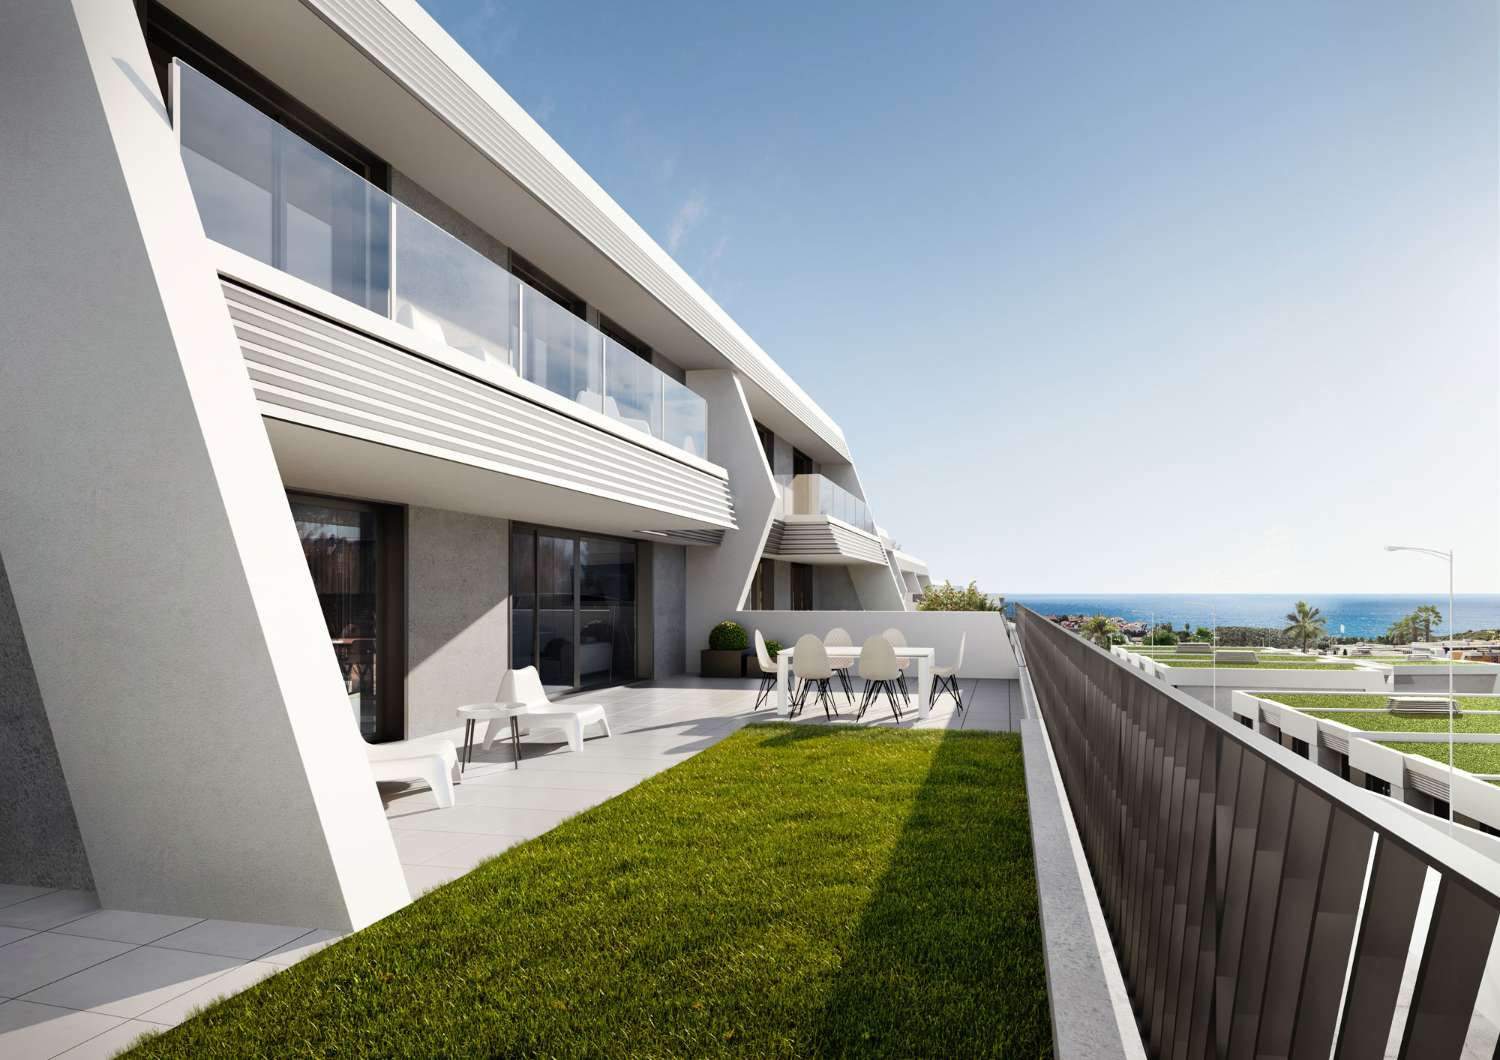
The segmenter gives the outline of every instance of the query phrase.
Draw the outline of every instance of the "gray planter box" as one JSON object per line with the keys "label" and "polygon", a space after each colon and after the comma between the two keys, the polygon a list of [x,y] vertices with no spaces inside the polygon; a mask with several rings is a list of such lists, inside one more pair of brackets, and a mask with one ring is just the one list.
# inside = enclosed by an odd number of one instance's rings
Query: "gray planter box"
{"label": "gray planter box", "polygon": [[738,678],[744,676],[744,669],[746,652],[742,650],[722,650],[704,649],[701,653],[701,676],[713,678]]}

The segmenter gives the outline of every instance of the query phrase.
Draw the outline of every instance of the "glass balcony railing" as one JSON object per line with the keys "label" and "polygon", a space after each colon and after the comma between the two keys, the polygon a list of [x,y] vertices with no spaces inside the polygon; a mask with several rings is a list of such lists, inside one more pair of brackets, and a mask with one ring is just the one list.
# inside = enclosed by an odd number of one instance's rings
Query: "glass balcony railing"
{"label": "glass balcony railing", "polygon": [[503,367],[540,386],[695,455],[706,456],[707,413],[704,399],[490,260],[197,71],[177,59],[175,112],[184,165],[208,237],[440,342],[488,368]]}
{"label": "glass balcony railing", "polygon": [[790,515],[824,515],[833,517],[871,534],[876,533],[874,520],[865,502],[841,486],[820,474],[795,475],[792,480],[792,509]]}

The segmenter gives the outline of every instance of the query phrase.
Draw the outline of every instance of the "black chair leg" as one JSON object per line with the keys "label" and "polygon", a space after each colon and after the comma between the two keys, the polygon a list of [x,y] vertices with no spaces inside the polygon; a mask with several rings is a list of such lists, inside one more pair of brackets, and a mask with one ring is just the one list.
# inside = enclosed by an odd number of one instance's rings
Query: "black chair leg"
{"label": "black chair leg", "polygon": [[889,683],[887,683],[886,690],[887,696],[894,716],[899,723],[902,719],[902,714],[895,694]]}
{"label": "black chair leg", "polygon": [[767,700],[776,687],[777,679],[774,673],[762,674],[761,683],[753,710],[758,711]]}
{"label": "black chair leg", "polygon": [[853,705],[853,695],[852,684],[849,673],[847,668],[842,668],[836,671],[845,695],[847,704],[852,707]]}

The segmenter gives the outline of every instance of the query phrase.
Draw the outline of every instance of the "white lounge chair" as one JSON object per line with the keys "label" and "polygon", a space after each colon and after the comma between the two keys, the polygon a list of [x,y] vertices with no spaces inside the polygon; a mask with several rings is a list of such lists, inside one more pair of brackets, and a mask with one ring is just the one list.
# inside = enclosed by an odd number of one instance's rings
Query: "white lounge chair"
{"label": "white lounge chair", "polygon": [[454,783],[461,779],[456,747],[449,740],[428,738],[366,745],[372,777],[377,781],[402,782],[422,781],[428,785],[439,808],[451,807],[455,804]]}
{"label": "white lounge chair", "polygon": [[[600,704],[577,703],[552,704],[548,699],[536,668],[529,666],[516,670],[508,670],[502,682],[497,702],[525,704],[528,709],[522,720],[529,728],[558,729],[566,735],[570,748],[575,751],[581,750],[585,727],[596,724],[601,727],[604,736],[612,735],[604,708]],[[487,725],[482,747],[487,751],[496,736],[502,733],[502,720],[508,733],[509,720],[497,719]]]}

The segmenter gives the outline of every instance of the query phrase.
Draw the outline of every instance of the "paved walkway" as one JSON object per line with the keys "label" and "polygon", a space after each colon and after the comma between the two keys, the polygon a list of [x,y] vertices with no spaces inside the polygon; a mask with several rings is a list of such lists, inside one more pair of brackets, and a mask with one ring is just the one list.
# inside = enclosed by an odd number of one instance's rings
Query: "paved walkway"
{"label": "paved walkway", "polygon": [[[247,987],[339,937],[333,933],[299,928],[105,910],[86,892],[0,885],[0,1057],[7,1059],[111,1057],[145,1031],[172,1026],[209,1001]],[[511,845],[542,834],[562,821],[709,747],[746,724],[775,718],[769,705],[753,711],[757,681],[731,682],[687,679],[619,687],[577,697],[607,706],[614,737],[589,739],[580,753],[571,753],[555,734],[541,730],[522,738],[523,763],[515,770],[508,742],[476,753],[451,808],[437,809],[428,791],[381,785],[399,857],[414,896],[458,876]],[[962,685],[969,708],[961,717],[945,697],[919,727],[1018,730],[1022,703],[1016,681],[967,681]],[[830,723],[812,703],[799,724],[851,724],[840,696],[845,718]],[[877,704],[867,713],[864,724],[894,726],[888,708]]]}

